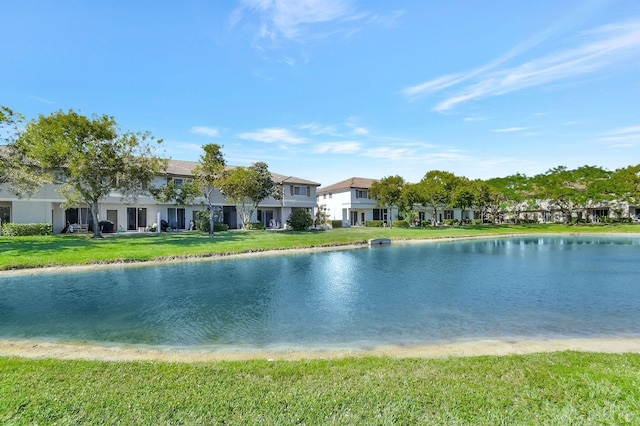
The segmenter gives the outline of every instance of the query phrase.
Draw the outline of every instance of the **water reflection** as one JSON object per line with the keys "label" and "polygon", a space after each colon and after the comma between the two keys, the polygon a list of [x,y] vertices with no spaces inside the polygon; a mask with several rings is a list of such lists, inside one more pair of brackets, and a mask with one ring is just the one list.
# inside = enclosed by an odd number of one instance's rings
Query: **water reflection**
{"label": "water reflection", "polygon": [[640,288],[638,284],[640,239],[628,237],[561,237],[512,238],[386,247],[381,248],[218,261],[66,273],[0,277],[0,337],[41,338],[171,346],[252,347],[281,346],[308,347],[345,346],[390,343],[402,344],[486,338],[528,338],[640,335]]}

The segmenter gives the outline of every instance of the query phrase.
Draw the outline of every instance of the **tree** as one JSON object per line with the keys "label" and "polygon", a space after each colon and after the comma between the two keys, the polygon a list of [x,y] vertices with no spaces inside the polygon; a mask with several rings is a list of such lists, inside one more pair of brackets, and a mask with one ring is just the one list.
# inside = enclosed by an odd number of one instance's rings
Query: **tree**
{"label": "tree", "polygon": [[226,198],[234,203],[240,214],[243,227],[246,228],[252,217],[260,202],[270,196],[278,200],[282,198],[282,194],[281,190],[273,181],[267,164],[263,162],[258,162],[251,166],[247,167],[238,167],[226,170],[218,180],[219,189]]}
{"label": "tree", "polygon": [[602,194],[609,194],[611,198],[627,202],[634,205],[640,204],[640,164],[628,166],[617,170],[611,174],[610,179],[598,182],[594,184],[594,190]]}
{"label": "tree", "polygon": [[570,224],[573,220],[574,214],[578,209],[583,208],[593,201],[600,201],[602,196],[598,187],[597,183],[605,180],[609,178],[610,172],[598,167],[590,166],[583,166],[575,170],[571,170],[564,166],[559,166],[549,170],[545,174],[534,176],[534,181],[537,198],[549,201],[551,207],[558,209],[566,216],[566,221]]}
{"label": "tree", "polygon": [[0,146],[0,184],[8,183],[8,190],[16,195],[20,198],[33,195],[37,190],[41,186],[45,183],[47,177],[43,171],[33,165],[28,168],[28,162],[20,152],[14,146],[15,141],[19,136],[21,132],[21,124],[25,118],[20,114],[4,106],[0,106],[0,140],[4,141],[6,145]]}
{"label": "tree", "polygon": [[200,156],[200,163],[193,171],[195,178],[194,182],[200,193],[207,203],[209,214],[209,235],[214,235],[214,230],[215,208],[213,204],[213,197],[214,191],[218,185],[218,180],[223,174],[225,167],[225,160],[221,151],[222,146],[215,144],[207,144],[202,147],[205,153]]}
{"label": "tree", "polygon": [[495,223],[499,218],[506,199],[505,195],[493,186],[482,180],[477,180],[475,183],[475,191],[476,207],[480,212],[483,220],[488,217]]}
{"label": "tree", "polygon": [[501,210],[511,213],[516,223],[520,222],[520,215],[528,206],[530,200],[535,197],[532,180],[523,174],[518,173],[501,178],[488,179],[487,183],[502,193],[505,197],[502,197]]}
{"label": "tree", "polygon": [[449,202],[449,206],[452,208],[461,208],[461,218],[464,219],[466,209],[471,208],[475,205],[475,197],[476,193],[475,188],[475,184],[466,177],[458,177],[451,195]]}
{"label": "tree", "polygon": [[417,215],[414,205],[421,204],[421,199],[419,193],[419,184],[405,183],[402,189],[401,193],[401,197],[397,205],[400,213],[403,217],[409,220],[414,219]]}
{"label": "tree", "polygon": [[153,197],[157,200],[164,203],[172,202],[177,206],[185,206],[193,204],[196,197],[200,195],[200,192],[196,184],[191,180],[186,180],[179,184],[174,180],[172,179],[164,185],[158,188],[150,188],[150,191]]}
{"label": "tree", "polygon": [[400,176],[397,175],[393,176],[388,176],[373,182],[370,187],[369,192],[372,197],[376,200],[376,206],[381,207],[388,206],[389,210],[389,223],[391,228],[393,221],[391,215],[393,206],[398,207],[402,199],[402,190],[406,183],[404,179]]}
{"label": "tree", "polygon": [[297,209],[292,212],[289,216],[286,221],[287,225],[295,231],[301,231],[306,230],[313,225],[313,219],[310,213],[303,209]]}
{"label": "tree", "polygon": [[26,160],[30,168],[44,171],[50,174],[64,172],[66,182],[58,190],[66,199],[66,205],[88,204],[92,215],[93,223],[94,237],[98,238],[103,237],[99,225],[99,201],[115,190],[126,196],[134,196],[140,193],[153,177],[160,173],[163,161],[154,155],[154,148],[150,142],[161,143],[148,133],[120,133],[114,118],[106,115],[85,117],[69,109],[67,113],[60,111],[47,116],[42,115],[28,123],[24,132],[15,142],[15,148]]}
{"label": "tree", "polygon": [[422,180],[418,183],[417,192],[418,197],[423,207],[430,207],[433,212],[433,225],[436,226],[437,222],[437,213],[440,208],[444,206],[449,206],[451,201],[451,196],[456,184],[456,176],[450,172],[433,170],[426,173]]}

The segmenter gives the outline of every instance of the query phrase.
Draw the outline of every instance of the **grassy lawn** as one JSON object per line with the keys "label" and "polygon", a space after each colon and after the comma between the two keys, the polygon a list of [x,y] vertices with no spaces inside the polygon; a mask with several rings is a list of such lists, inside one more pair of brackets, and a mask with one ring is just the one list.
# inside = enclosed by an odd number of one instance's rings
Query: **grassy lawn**
{"label": "grassy lawn", "polygon": [[519,356],[430,359],[354,358],[305,361],[261,361],[198,363],[110,362],[0,358],[0,423],[5,424],[372,424],[468,424],[472,425],[523,424],[640,424],[640,354],[595,354],[571,352]]}
{"label": "grassy lawn", "polygon": [[50,266],[136,261],[145,261],[177,257],[208,256],[267,250],[355,244],[361,244],[372,238],[385,237],[393,239],[417,239],[444,238],[521,233],[554,233],[561,232],[584,233],[607,232],[640,232],[640,225],[633,224],[576,226],[550,225],[511,225],[422,228],[349,228],[320,231],[297,232],[289,231],[233,231],[221,232],[212,237],[194,232],[151,234],[113,234],[97,240],[85,235],[56,235],[48,237],[0,237],[0,270]]}

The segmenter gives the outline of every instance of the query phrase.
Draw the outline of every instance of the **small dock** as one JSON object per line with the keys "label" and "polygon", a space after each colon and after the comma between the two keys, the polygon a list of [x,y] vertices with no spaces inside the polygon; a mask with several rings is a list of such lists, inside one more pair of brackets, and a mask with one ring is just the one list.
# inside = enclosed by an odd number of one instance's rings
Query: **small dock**
{"label": "small dock", "polygon": [[369,240],[369,246],[386,245],[392,244],[391,243],[391,239],[387,238],[375,238],[377,239],[373,239]]}

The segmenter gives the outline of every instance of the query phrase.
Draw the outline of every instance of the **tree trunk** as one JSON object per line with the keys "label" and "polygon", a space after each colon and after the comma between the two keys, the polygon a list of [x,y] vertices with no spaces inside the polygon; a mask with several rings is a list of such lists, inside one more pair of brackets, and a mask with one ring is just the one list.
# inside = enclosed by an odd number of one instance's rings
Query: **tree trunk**
{"label": "tree trunk", "polygon": [[99,201],[95,200],[91,203],[90,207],[91,215],[92,213],[93,223],[94,233],[93,238],[103,238],[103,237],[99,224],[99,211],[98,202]]}
{"label": "tree trunk", "polygon": [[214,210],[212,205],[209,205],[209,227],[210,225],[209,234],[210,236],[214,235]]}

